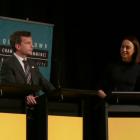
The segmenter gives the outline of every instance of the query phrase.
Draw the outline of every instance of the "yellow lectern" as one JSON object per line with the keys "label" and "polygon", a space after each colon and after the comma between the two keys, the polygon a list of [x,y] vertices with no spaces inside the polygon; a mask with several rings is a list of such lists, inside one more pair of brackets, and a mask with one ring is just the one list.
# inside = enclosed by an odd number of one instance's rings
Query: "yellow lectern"
{"label": "yellow lectern", "polygon": [[26,115],[24,114],[8,113],[0,113],[0,140],[26,140]]}
{"label": "yellow lectern", "polygon": [[24,101],[26,94],[30,92],[28,91],[32,91],[37,90],[33,87],[32,87],[25,85],[19,85],[7,84],[5,85],[0,85],[0,140],[26,140],[26,115],[24,112],[25,108]]}

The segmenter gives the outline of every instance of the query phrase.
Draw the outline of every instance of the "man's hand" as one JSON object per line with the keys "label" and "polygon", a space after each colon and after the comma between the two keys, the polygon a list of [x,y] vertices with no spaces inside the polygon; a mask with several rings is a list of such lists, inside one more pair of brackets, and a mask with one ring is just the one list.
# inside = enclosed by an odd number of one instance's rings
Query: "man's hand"
{"label": "man's hand", "polygon": [[38,98],[38,96],[29,95],[26,97],[26,101],[27,105],[28,105],[32,106],[37,104],[36,98]]}

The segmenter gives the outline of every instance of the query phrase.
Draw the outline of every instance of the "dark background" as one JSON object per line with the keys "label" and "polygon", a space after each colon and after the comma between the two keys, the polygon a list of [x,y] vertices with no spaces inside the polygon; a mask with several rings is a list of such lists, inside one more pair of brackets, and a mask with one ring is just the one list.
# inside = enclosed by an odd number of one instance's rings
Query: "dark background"
{"label": "dark background", "polygon": [[61,86],[66,88],[89,89],[96,89],[97,83],[101,76],[102,71],[107,63],[111,60],[116,60],[118,57],[120,42],[123,36],[128,35],[134,35],[140,39],[140,26],[139,17],[140,19],[139,5],[135,2],[111,2],[107,1],[103,2],[99,1],[98,2],[92,1],[76,1],[69,0],[65,1],[59,0],[58,1],[52,0],[38,0],[28,0],[20,1],[0,0],[0,15],[2,16],[15,18],[22,19],[28,19],[32,21],[37,21],[41,22],[54,24],[53,48],[52,59],[51,80],[53,84],[57,87]]}

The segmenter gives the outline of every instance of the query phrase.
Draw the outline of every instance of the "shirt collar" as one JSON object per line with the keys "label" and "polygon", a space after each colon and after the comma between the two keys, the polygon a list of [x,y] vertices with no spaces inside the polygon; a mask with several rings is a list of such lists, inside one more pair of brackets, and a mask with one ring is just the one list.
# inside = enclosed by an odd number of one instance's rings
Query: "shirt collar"
{"label": "shirt collar", "polygon": [[27,58],[23,58],[17,54],[15,53],[14,52],[15,57],[20,61],[27,60]]}

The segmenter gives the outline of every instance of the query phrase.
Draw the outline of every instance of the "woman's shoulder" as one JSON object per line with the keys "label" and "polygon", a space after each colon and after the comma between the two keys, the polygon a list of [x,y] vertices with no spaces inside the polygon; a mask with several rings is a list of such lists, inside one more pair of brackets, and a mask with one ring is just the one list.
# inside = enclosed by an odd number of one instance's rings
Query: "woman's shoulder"
{"label": "woman's shoulder", "polygon": [[140,63],[139,63],[136,65],[138,70],[140,71]]}

